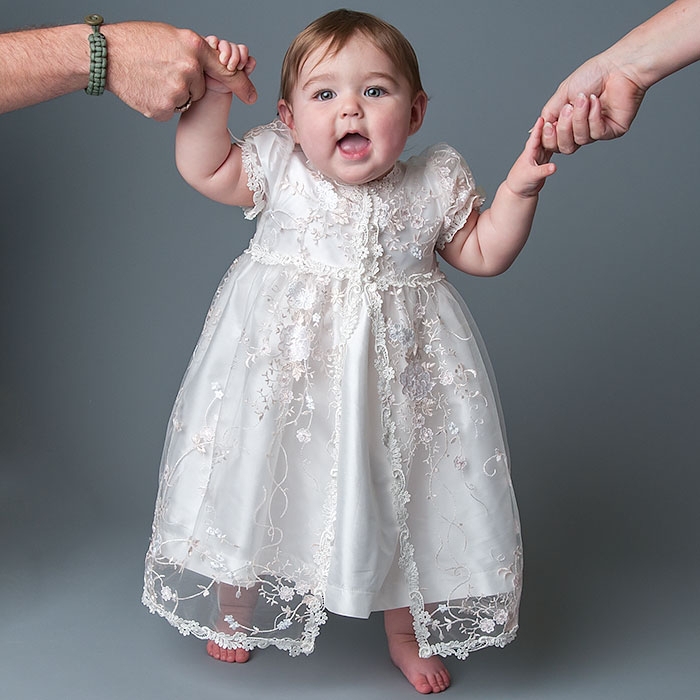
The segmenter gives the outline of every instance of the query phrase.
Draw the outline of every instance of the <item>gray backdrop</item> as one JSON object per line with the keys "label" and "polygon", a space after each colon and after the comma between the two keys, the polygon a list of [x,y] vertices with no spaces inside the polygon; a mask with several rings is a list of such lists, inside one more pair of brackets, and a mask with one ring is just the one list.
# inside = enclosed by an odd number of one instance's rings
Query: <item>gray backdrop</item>
{"label": "gray backdrop", "polygon": [[[141,566],[149,534],[161,446],[170,407],[218,280],[253,232],[238,211],[209,202],[182,183],[172,162],[175,121],[157,125],[122,105],[112,94],[96,99],[81,93],[0,117],[1,443],[0,674],[4,695],[21,700],[32,698],[410,697],[413,692],[387,660],[379,616],[361,621],[332,617],[311,658],[291,659],[277,650],[260,651],[246,667],[236,668],[209,660],[198,640],[183,637],[140,606]],[[512,270],[497,278],[477,279],[450,272],[481,327],[497,373],[509,430],[513,469],[526,542],[526,580],[519,640],[504,651],[481,651],[464,663],[450,661],[457,698],[694,698],[699,684],[698,542],[700,310],[698,195],[700,66],[695,65],[652,88],[630,135],[556,160],[561,170],[545,187],[531,240]],[[351,5],[380,14],[403,30],[416,47],[431,100],[425,125],[409,145],[413,153],[436,141],[447,141],[464,153],[482,187],[492,194],[516,157],[543,103],[568,71],[665,5],[664,0],[540,0],[530,3],[500,0],[376,0]],[[246,42],[258,60],[256,106],[236,105],[231,124],[236,133],[273,118],[281,56],[295,33],[336,2],[103,1],[97,6],[69,0],[1,1],[0,29],[79,21],[86,12],[100,11],[108,20],[157,19]]]}

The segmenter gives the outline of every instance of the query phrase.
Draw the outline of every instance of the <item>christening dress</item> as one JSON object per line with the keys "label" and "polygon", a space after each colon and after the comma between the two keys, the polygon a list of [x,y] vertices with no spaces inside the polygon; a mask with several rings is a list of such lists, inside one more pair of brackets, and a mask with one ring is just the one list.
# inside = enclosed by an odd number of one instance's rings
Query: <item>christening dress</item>
{"label": "christening dress", "polygon": [[[147,554],[143,602],[183,633],[214,641],[224,648],[278,647],[294,655],[311,652],[328,612],[366,618],[373,611],[409,606],[421,655],[466,656],[476,648],[505,645],[515,637],[521,586],[522,546],[499,404],[478,334],[465,305],[438,267],[435,252],[448,242],[482,200],[464,160],[451,147],[439,144],[397,165],[382,179],[358,186],[340,184],[315,171],[295,144],[287,127],[278,121],[252,130],[240,143],[254,205],[244,213],[258,222],[250,247],[233,263],[218,288],[174,405],[165,445],[151,543]],[[218,605],[224,589],[242,602],[238,613]]]}

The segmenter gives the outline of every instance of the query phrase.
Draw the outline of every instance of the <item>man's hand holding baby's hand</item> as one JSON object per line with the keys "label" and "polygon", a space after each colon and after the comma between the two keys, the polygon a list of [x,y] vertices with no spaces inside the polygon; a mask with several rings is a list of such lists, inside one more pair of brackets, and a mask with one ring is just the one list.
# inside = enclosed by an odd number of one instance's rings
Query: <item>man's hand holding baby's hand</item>
{"label": "man's hand holding baby's hand", "polygon": [[[256,63],[255,59],[249,55],[249,51],[247,46],[243,44],[238,44],[224,40],[220,40],[214,34],[206,37],[207,43],[215,50],[219,52],[219,61],[232,75],[238,72],[242,72],[248,77],[254,70]],[[217,92],[228,93],[232,91],[220,81],[207,76],[207,88]]]}

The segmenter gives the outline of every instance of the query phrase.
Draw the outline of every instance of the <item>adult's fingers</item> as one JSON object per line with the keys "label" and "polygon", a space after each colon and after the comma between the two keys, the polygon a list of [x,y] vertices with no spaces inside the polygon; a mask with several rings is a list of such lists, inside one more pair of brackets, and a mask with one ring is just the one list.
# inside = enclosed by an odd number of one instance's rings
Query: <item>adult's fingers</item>
{"label": "adult's fingers", "polygon": [[573,119],[574,107],[570,104],[566,104],[560,112],[556,127],[557,143],[559,151],[564,154],[572,154],[578,147],[575,141],[573,129]]}
{"label": "adult's fingers", "polygon": [[257,92],[252,82],[248,76],[248,71],[238,71],[232,72],[220,63],[218,52],[207,46],[207,50],[202,61],[202,67],[204,72],[227,86],[232,92],[237,97],[246,104],[251,104],[255,102],[257,98]]}
{"label": "adult's fingers", "polygon": [[255,87],[247,74],[243,71],[237,71],[236,73],[227,77],[221,77],[217,78],[223,83],[229,86],[235,96],[247,104],[251,104],[255,102],[257,98],[257,92]]}
{"label": "adult's fingers", "polygon": [[592,142],[589,125],[590,104],[590,99],[580,92],[574,100],[572,122],[573,140],[578,147]]}

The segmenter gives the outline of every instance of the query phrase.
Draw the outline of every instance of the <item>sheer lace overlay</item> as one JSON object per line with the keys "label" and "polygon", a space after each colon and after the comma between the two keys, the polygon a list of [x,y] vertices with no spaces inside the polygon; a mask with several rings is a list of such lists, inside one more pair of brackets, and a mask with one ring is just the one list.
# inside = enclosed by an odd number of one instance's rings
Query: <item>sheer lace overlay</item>
{"label": "sheer lace overlay", "polygon": [[213,640],[225,648],[278,646],[293,655],[310,653],[328,612],[366,618],[372,611],[410,606],[421,656],[453,654],[461,658],[484,646],[503,646],[516,635],[523,552],[497,395],[480,339],[466,306],[438,268],[435,251],[448,242],[482,200],[465,163],[452,148],[440,144],[398,165],[382,180],[354,188],[332,182],[309,166],[281,123],[253,129],[240,144],[255,204],[245,215],[258,218],[256,233],[247,251],[233,264],[218,288],[173,408],[164,451],[151,541],[146,560],[144,603],[183,633]]}

